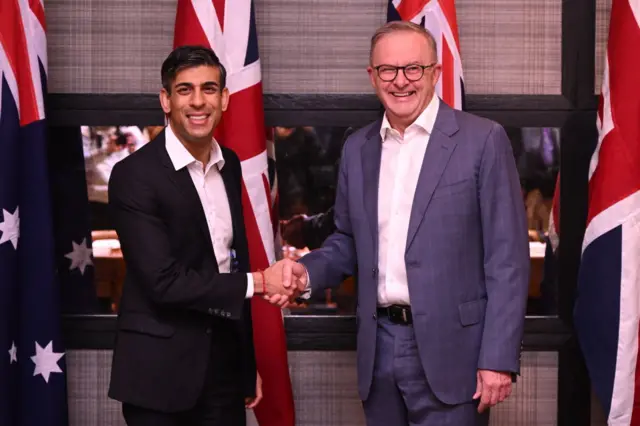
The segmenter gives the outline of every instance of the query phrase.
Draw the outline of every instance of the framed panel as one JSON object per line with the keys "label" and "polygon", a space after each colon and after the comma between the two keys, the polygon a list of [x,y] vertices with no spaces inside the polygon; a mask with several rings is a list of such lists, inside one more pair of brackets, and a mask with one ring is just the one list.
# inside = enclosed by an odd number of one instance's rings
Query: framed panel
{"label": "framed panel", "polygon": [[[291,373],[291,384],[295,398],[296,424],[306,426],[346,425],[365,426],[364,415],[357,391],[356,362],[355,353],[336,351],[306,351],[289,351],[288,356]],[[120,403],[108,397],[107,393],[109,385],[113,354],[111,350],[72,349],[67,352],[69,426],[109,425],[114,426],[125,426]],[[511,397],[491,411],[490,426],[556,426],[557,413],[553,410],[557,400],[558,354],[538,351],[523,353],[522,364],[523,375],[514,386]],[[257,426],[254,415],[247,411],[247,426]]]}
{"label": "framed panel", "polygon": [[[296,126],[273,126],[273,143],[268,143],[269,151],[275,153],[275,171],[278,180],[280,229],[283,240],[282,257],[295,257],[320,247],[322,243],[334,230],[330,212],[334,203],[337,183],[337,169],[347,128],[353,129],[353,123],[336,126],[326,112],[316,114],[323,119],[319,126],[306,123]],[[552,202],[560,163],[561,141],[564,136],[562,127],[542,126],[528,126],[524,127],[504,126],[510,139],[526,213],[529,241],[531,274],[529,280],[527,315],[554,315],[558,313],[557,296],[558,292],[557,263],[552,261],[551,245],[548,237]],[[108,199],[107,188],[113,166],[152,140],[163,127],[133,125],[128,122],[105,126],[82,126],[82,154],[75,168],[84,171],[89,202],[87,210],[90,217],[94,262],[92,272],[100,303],[90,313],[115,312],[120,301],[126,268],[118,240],[107,207]],[[356,296],[352,280],[348,280],[341,286],[290,310],[292,315],[351,315],[355,314]],[[79,302],[74,305],[72,297],[64,297],[66,313],[86,313]],[[68,141],[64,134],[51,142],[61,147]],[[65,160],[67,155],[57,156],[55,165]],[[301,215],[308,215],[303,221]]]}
{"label": "framed panel", "polygon": [[[49,67],[49,88],[52,93],[156,93],[160,87],[159,72],[162,61],[171,50],[177,0],[115,0],[106,2],[97,0],[49,0],[47,4]],[[372,93],[366,72],[370,38],[376,28],[386,21],[387,0],[255,0],[256,21],[265,93]],[[524,0],[460,0],[456,2],[466,88],[469,94],[558,95],[562,93],[562,8],[565,4],[557,0],[530,1]]]}
{"label": "framed panel", "polygon": [[[525,350],[559,350],[558,397],[558,425],[563,426],[585,426],[589,424],[590,386],[578,346],[572,336],[572,312],[586,211],[586,169],[591,153],[589,144],[594,141],[596,96],[602,61],[597,55],[602,55],[608,0],[592,0],[546,0],[527,7],[539,9],[550,20],[535,28],[522,16],[517,17],[525,33],[554,32],[558,21],[561,26],[561,47],[549,46],[547,40],[535,45],[541,52],[516,52],[520,61],[543,62],[538,75],[523,73],[536,85],[517,91],[516,80],[510,82],[507,96],[494,83],[511,76],[494,76],[482,70],[483,62],[520,70],[521,64],[508,64],[513,54],[499,51],[505,36],[488,41],[490,30],[480,25],[477,30],[485,41],[476,55],[474,41],[461,29],[463,59],[467,64],[468,110],[493,119],[506,126],[562,126],[567,139],[562,141],[561,222],[559,316],[526,319]],[[47,102],[49,121],[55,125],[104,125],[114,123],[137,123],[143,125],[164,125],[157,99],[160,63],[171,47],[176,0],[138,0],[133,3],[74,0],[72,8],[67,1],[53,0],[48,3],[49,45],[51,94]],[[292,46],[305,54],[294,64],[270,52],[271,36],[278,49],[282,46],[278,28],[259,28],[265,88],[265,112],[268,125],[362,125],[378,117],[382,110],[365,82],[358,77],[346,84],[335,82],[315,70],[306,75],[303,61],[316,54],[315,50]],[[354,317],[286,317],[285,324],[291,349],[327,350],[353,350]],[[65,336],[68,347],[107,349],[113,345],[115,316],[65,316]],[[478,20],[499,27],[495,14],[514,18],[516,6],[506,0],[458,0],[460,28],[466,20]],[[385,0],[377,0],[376,9],[362,17],[365,27],[346,30],[355,56],[344,65],[355,75],[361,69],[360,58],[366,59],[365,47],[374,28],[384,20]],[[292,2],[256,0],[259,27],[279,7],[288,7]],[[354,6],[362,13],[364,1],[313,0],[304,4],[310,7],[342,9]],[[316,29],[304,37],[334,46],[318,35],[323,22],[314,22],[321,15],[308,14],[301,21]],[[303,84],[289,87],[284,69],[302,66]],[[336,68],[330,51],[321,52],[329,69]],[[299,24],[285,13],[291,24],[282,26],[285,31]],[[101,49],[95,46],[110,45],[119,48]],[[512,26],[494,31],[514,31]],[[558,66],[561,79],[557,89]],[[119,34],[113,28],[125,28]],[[560,48],[560,60],[555,52]]]}

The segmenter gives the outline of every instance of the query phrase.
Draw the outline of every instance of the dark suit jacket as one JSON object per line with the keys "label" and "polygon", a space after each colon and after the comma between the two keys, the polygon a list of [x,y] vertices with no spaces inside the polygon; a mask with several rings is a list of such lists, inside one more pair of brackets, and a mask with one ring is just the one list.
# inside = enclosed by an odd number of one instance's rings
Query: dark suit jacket
{"label": "dark suit jacket", "polygon": [[150,143],[115,166],[109,182],[109,203],[127,267],[127,271],[118,319],[118,328],[113,360],[109,396],[114,399],[143,407],[166,412],[182,411],[194,406],[203,386],[208,363],[215,351],[225,351],[224,347],[213,347],[211,334],[230,327],[236,331],[243,360],[243,376],[236,379],[243,384],[245,396],[255,396],[256,370],[252,333],[250,299],[245,299],[249,266],[248,248],[243,220],[241,201],[241,169],[239,159],[233,151],[222,147],[225,164],[221,172],[229,201],[233,224],[233,247],[237,255],[240,273],[220,274],[201,202],[187,169],[175,170],[165,147],[165,132]]}

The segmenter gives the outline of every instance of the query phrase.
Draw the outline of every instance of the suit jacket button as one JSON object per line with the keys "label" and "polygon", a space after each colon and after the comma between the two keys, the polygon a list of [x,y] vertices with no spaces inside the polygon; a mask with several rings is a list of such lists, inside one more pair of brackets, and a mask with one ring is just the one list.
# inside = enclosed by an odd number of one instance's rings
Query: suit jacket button
{"label": "suit jacket button", "polygon": [[206,330],[206,334],[210,334],[212,333],[212,329],[211,328],[207,328]]}
{"label": "suit jacket button", "polygon": [[372,317],[373,317],[374,320],[377,320],[377,315],[375,312]]}
{"label": "suit jacket button", "polygon": [[378,268],[373,268],[372,270],[372,274],[374,278],[377,277],[378,273]]}

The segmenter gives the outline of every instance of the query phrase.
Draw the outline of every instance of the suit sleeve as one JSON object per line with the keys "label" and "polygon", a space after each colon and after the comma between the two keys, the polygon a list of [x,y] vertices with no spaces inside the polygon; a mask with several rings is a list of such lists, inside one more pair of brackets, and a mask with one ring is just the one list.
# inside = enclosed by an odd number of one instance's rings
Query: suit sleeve
{"label": "suit sleeve", "polygon": [[321,248],[315,250],[303,257],[300,261],[306,268],[308,273],[311,287],[311,292],[315,293],[328,288],[337,286],[348,276],[354,275],[356,270],[356,258],[355,246],[349,212],[348,189],[348,168],[349,160],[347,156],[348,141],[344,146],[339,171],[337,193],[333,211],[335,230],[324,242]]}
{"label": "suit sleeve", "polygon": [[528,289],[530,263],[526,219],[517,170],[508,137],[501,126],[494,124],[485,144],[479,171],[479,196],[484,252],[484,266],[487,295],[487,306],[478,367],[480,369],[518,373],[520,366],[520,354],[523,335]]}
{"label": "suit sleeve", "polygon": [[228,312],[231,319],[237,319],[241,317],[247,289],[247,276],[243,273],[205,275],[182,264],[173,254],[167,227],[161,216],[157,197],[148,179],[143,179],[122,163],[117,163],[113,170],[109,184],[109,202],[114,223],[121,244],[126,266],[134,278],[132,282],[142,287],[151,300],[157,305],[202,312],[210,315],[221,310]]}

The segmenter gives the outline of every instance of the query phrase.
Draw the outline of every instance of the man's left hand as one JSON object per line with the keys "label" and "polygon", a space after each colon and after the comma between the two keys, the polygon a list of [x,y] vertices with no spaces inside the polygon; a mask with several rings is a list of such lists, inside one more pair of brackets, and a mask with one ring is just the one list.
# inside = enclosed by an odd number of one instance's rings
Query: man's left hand
{"label": "man's left hand", "polygon": [[480,402],[478,408],[478,412],[481,413],[487,409],[496,405],[497,403],[502,402],[511,394],[512,386],[511,373],[486,370],[478,370],[477,375],[477,387],[476,392],[473,397],[474,400],[480,398]]}
{"label": "man's left hand", "polygon": [[261,400],[263,396],[262,391],[262,380],[258,372],[257,376],[256,385],[256,396],[252,398],[251,397],[247,398],[245,398],[245,407],[251,409],[255,408]]}

